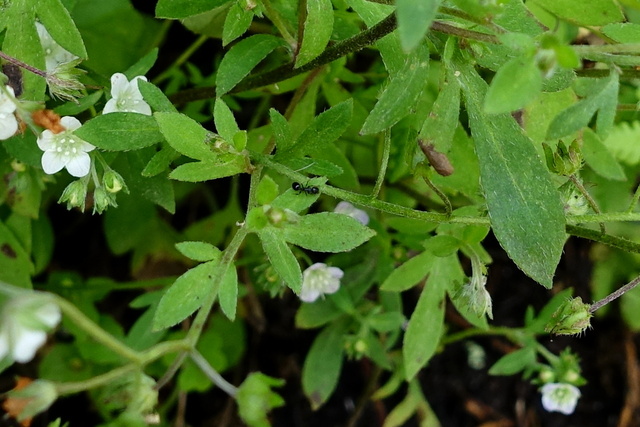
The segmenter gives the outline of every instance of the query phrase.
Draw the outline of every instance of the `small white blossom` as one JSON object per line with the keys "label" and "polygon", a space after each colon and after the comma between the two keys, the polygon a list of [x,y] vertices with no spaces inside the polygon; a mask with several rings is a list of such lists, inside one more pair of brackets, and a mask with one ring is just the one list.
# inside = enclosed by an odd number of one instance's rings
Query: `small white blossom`
{"label": "small white blossom", "polygon": [[53,72],[58,65],[70,62],[78,59],[78,57],[69,52],[59,45],[51,36],[44,26],[40,22],[36,22],[36,28],[45,54],[46,72]]}
{"label": "small white blossom", "polygon": [[79,128],[81,124],[75,117],[66,116],[61,118],[60,123],[66,130],[56,134],[49,130],[44,130],[37,140],[38,147],[44,151],[41,162],[45,173],[50,174],[54,174],[64,168],[73,176],[78,177],[86,176],[90,171],[91,159],[87,153],[96,148],[94,146],[79,138],[74,135],[73,131]]}
{"label": "small white blossom", "polygon": [[545,409],[550,412],[560,412],[566,415],[573,413],[581,393],[578,388],[570,384],[564,383],[548,383],[543,386],[541,390],[542,396],[542,404]]}
{"label": "small white blossom", "polygon": [[111,94],[112,98],[105,105],[103,112],[105,114],[116,112],[133,112],[147,115],[151,115],[151,108],[144,100],[138,86],[138,80],[142,80],[147,81],[146,77],[142,76],[136,76],[130,82],[123,73],[114,73],[111,78]]}
{"label": "small white blossom", "polygon": [[14,113],[17,107],[15,103],[15,94],[13,88],[7,85],[4,90],[0,90],[0,140],[8,139],[16,133],[18,129],[18,122]]}
{"label": "small white blossom", "polygon": [[300,295],[300,299],[305,302],[314,302],[320,295],[327,294],[332,294],[339,290],[340,284],[340,280],[345,273],[339,268],[335,267],[329,267],[323,263],[315,263],[306,269],[303,273],[303,281]]}
{"label": "small white blossom", "polygon": [[364,225],[367,225],[369,222],[369,217],[367,213],[363,210],[357,208],[350,203],[346,201],[340,201],[333,211],[337,213],[345,214],[352,217]]}
{"label": "small white blossom", "polygon": [[46,333],[59,323],[61,316],[59,307],[47,298],[39,295],[29,294],[12,298],[5,303],[0,314],[0,360],[9,354],[15,362],[25,363],[31,360],[40,346],[46,341]]}

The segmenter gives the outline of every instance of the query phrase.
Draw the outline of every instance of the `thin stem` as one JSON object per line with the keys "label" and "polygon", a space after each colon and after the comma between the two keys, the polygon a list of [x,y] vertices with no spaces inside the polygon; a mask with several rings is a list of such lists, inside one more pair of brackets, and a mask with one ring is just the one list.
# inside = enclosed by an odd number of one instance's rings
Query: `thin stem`
{"label": "thin stem", "polygon": [[291,48],[295,51],[297,46],[297,41],[290,33],[287,28],[286,23],[282,19],[279,13],[273,7],[270,0],[262,0],[262,4],[265,9],[265,14],[274,25],[283,38]]}
{"label": "thin stem", "polygon": [[158,390],[168,383],[171,379],[175,375],[182,365],[187,355],[187,352],[180,352],[170,366],[160,379],[157,382],[154,388]]}
{"label": "thin stem", "polygon": [[374,187],[372,192],[371,197],[377,198],[380,192],[386,173],[390,153],[391,141],[391,132],[392,131],[388,130],[384,132],[382,156],[378,173]]}
{"label": "thin stem", "polygon": [[11,63],[27,70],[33,73],[42,77],[46,78],[48,74],[44,71],[25,63],[1,51],[0,52],[0,57]]}
{"label": "thin stem", "polygon": [[[585,198],[592,209],[597,215],[602,213],[595,200],[593,199],[580,180],[574,173],[568,177],[574,185]],[[601,233],[605,234],[606,230],[603,222],[599,223]]]}
{"label": "thin stem", "polygon": [[571,45],[571,48],[579,55],[584,55],[590,53],[606,53],[621,54],[619,53],[628,54],[640,54],[640,43],[625,43],[621,44],[616,44],[594,45]]}
{"label": "thin stem", "polygon": [[580,237],[605,244],[609,246],[617,248],[627,252],[640,253],[640,244],[637,243],[624,238],[604,234],[599,231],[587,228],[575,226],[576,225],[567,225],[566,230],[568,234],[578,237]]}
{"label": "thin stem", "polygon": [[133,350],[115,338],[90,319],[75,306],[63,298],[55,294],[51,294],[65,315],[69,317],[75,325],[88,333],[92,338],[111,350],[115,353],[140,366],[144,363],[144,358],[142,354]]}
{"label": "thin stem", "polygon": [[554,354],[541,344],[540,343],[536,343],[536,348],[539,353],[552,365],[556,363],[559,359],[559,357],[558,356]]}
{"label": "thin stem", "polygon": [[566,221],[567,224],[575,225],[579,224],[607,222],[633,222],[640,221],[640,213],[613,212],[613,213],[592,214],[567,216]]}
{"label": "thin stem", "polygon": [[193,361],[208,378],[217,386],[231,397],[235,397],[239,389],[224,379],[208,362],[198,351],[192,350],[189,355]]}
{"label": "thin stem", "polygon": [[[583,69],[575,70],[576,74],[581,77],[588,77],[592,78],[607,77],[610,73],[609,69],[594,69]],[[640,70],[633,68],[620,68],[621,73],[620,77],[622,78],[631,79],[640,78]]]}
{"label": "thin stem", "polygon": [[637,187],[631,202],[626,212],[631,214],[637,205],[640,199],[640,185]]}
{"label": "thin stem", "polygon": [[431,27],[431,30],[443,33],[445,34],[454,35],[462,38],[475,40],[493,44],[499,44],[500,40],[496,36],[476,31],[466,29],[462,28],[449,24],[439,21],[434,21]]}
{"label": "thin stem", "polygon": [[194,52],[198,50],[202,45],[205,42],[209,39],[209,36],[202,35],[197,39],[176,59],[172,65],[156,77],[153,79],[152,83],[156,85],[167,79],[170,75],[172,69],[178,68],[182,65],[192,56]]}
{"label": "thin stem", "polygon": [[419,173],[425,182],[436,194],[441,200],[445,207],[445,215],[450,216],[452,212],[452,205],[450,201],[446,195],[432,182],[428,176],[428,171],[424,170],[420,170]]}
{"label": "thin stem", "polygon": [[439,12],[466,20],[480,25],[486,25],[491,27],[491,29],[499,33],[504,33],[507,31],[505,29],[487,19],[478,18],[463,11],[458,9],[443,6],[439,8]]}
{"label": "thin stem", "polygon": [[87,390],[103,386],[108,384],[119,378],[133,373],[139,371],[140,367],[135,364],[130,364],[114,369],[104,374],[83,381],[62,383],[55,383],[56,390],[59,396],[76,393]]}
{"label": "thin stem", "polygon": [[501,335],[507,337],[510,341],[521,344],[522,332],[519,330],[506,327],[491,327],[487,329],[473,328],[468,329],[443,337],[440,343],[442,347],[458,341],[462,341],[474,336]]}
{"label": "thin stem", "polygon": [[616,299],[637,286],[640,282],[640,275],[630,282],[617,290],[613,292],[604,298],[590,305],[589,312],[593,313],[603,306]]}

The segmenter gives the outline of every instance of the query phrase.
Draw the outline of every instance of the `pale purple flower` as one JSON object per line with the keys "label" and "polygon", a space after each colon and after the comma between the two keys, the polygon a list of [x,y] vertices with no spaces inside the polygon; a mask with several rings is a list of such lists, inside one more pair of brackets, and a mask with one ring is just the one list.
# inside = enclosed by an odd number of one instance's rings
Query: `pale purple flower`
{"label": "pale purple flower", "polygon": [[545,409],[550,412],[560,412],[566,415],[573,413],[581,393],[579,389],[571,384],[563,383],[547,383],[541,388],[542,398],[542,404]]}
{"label": "pale purple flower", "polygon": [[38,138],[37,143],[40,149],[44,151],[41,161],[42,166],[46,174],[54,174],[64,168],[73,176],[77,177],[81,177],[85,176],[89,173],[91,165],[91,158],[87,153],[96,148],[94,146],[75,136],[73,132],[82,125],[75,117],[66,116],[61,118],[60,123],[66,130],[56,134],[49,130],[44,130]]}
{"label": "pale purple flower", "polygon": [[142,76],[136,76],[130,82],[125,75],[121,73],[114,73],[111,78],[111,94],[112,98],[105,105],[103,112],[105,114],[116,112],[133,112],[151,116],[151,108],[144,100],[142,95],[138,87],[138,80],[142,80],[147,81],[146,77]]}
{"label": "pale purple flower", "polygon": [[338,291],[340,284],[340,280],[345,273],[339,268],[335,267],[329,267],[323,263],[315,263],[306,269],[303,273],[303,281],[300,295],[300,299],[305,302],[313,302],[319,297],[324,294],[332,294]]}
{"label": "pale purple flower", "polygon": [[367,225],[369,222],[369,217],[367,213],[363,210],[357,208],[349,202],[345,201],[340,201],[334,210],[335,213],[339,213],[347,215],[352,217],[357,220],[364,225]]}

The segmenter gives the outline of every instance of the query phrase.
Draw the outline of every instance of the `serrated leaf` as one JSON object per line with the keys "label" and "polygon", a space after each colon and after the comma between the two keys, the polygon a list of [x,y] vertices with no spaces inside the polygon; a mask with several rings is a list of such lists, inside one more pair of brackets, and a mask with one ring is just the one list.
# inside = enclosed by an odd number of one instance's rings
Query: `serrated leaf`
{"label": "serrated leaf", "polygon": [[317,57],[326,47],[331,37],[334,19],[333,14],[333,6],[331,0],[306,0],[306,15],[301,46],[296,58],[295,69],[306,64]]}
{"label": "serrated leaf", "polygon": [[234,87],[270,53],[278,47],[286,45],[282,39],[270,35],[262,34],[257,34],[242,40],[233,46],[224,56],[218,68],[216,79],[216,93],[218,97],[222,96]]}
{"label": "serrated leaf", "polygon": [[61,46],[71,53],[86,60],[87,54],[82,37],[68,11],[60,0],[41,0],[33,3],[37,8],[37,14],[40,21],[45,27],[54,40]]}
{"label": "serrated leaf", "polygon": [[237,271],[235,265],[232,263],[227,269],[219,285],[218,297],[220,305],[222,311],[229,320],[233,321],[235,320],[238,295],[238,284]]}
{"label": "serrated leaf", "polygon": [[396,10],[398,25],[398,31],[404,51],[408,52],[416,48],[427,32],[436,15],[439,6],[442,0],[398,0],[396,3]]}
{"label": "serrated leaf", "polygon": [[245,171],[245,158],[240,155],[228,155],[224,159],[209,160],[187,163],[179,166],[169,174],[169,178],[180,181],[193,182],[202,182],[221,178],[235,175]]}
{"label": "serrated leaf", "polygon": [[590,0],[587,7],[582,7],[573,0],[530,0],[534,3],[563,19],[579,26],[600,26],[616,22],[620,22],[624,20],[624,16],[618,5],[612,0]]}
{"label": "serrated leaf", "polygon": [[191,0],[187,1],[179,0],[159,0],[156,6],[155,12],[157,18],[182,19],[209,11],[229,2],[231,0]]}
{"label": "serrated leaf", "polygon": [[110,151],[125,151],[134,150],[149,146],[159,142],[164,139],[154,118],[146,115],[135,113],[111,113],[98,116],[86,122],[78,129],[73,134],[99,148]]}
{"label": "serrated leaf", "polygon": [[394,270],[387,277],[380,287],[381,290],[388,291],[402,292],[414,286],[426,277],[433,265],[435,259],[434,255],[428,252],[424,252],[410,259]]}
{"label": "serrated leaf", "polygon": [[212,160],[216,157],[207,143],[208,131],[194,120],[183,114],[170,112],[157,112],[153,114],[158,124],[160,130],[171,147],[180,153],[191,158],[201,160]]}
{"label": "serrated leaf", "polygon": [[403,342],[403,357],[405,369],[405,379],[410,380],[426,365],[437,349],[444,328],[444,301],[447,289],[450,284],[451,278],[450,272],[458,267],[456,255],[444,258],[436,258],[430,272],[417,304],[410,318]]}
{"label": "serrated leaf", "polygon": [[199,309],[206,295],[210,292],[218,292],[218,286],[212,282],[216,271],[220,265],[218,261],[212,261],[201,264],[187,271],[176,280],[162,297],[158,305],[153,321],[153,330],[156,331],[168,328],[182,321]]}
{"label": "serrated leaf", "polygon": [[280,277],[296,294],[300,294],[302,283],[302,275],[299,263],[279,230],[276,230],[270,227],[266,227],[260,231],[259,235],[264,251],[273,267]]}
{"label": "serrated leaf", "polygon": [[283,229],[283,235],[285,240],[303,248],[319,252],[343,252],[348,251],[362,244],[375,235],[374,231],[348,215],[328,212],[304,215],[294,224],[287,224]]}
{"label": "serrated leaf", "polygon": [[516,265],[532,278],[548,288],[552,286],[553,275],[560,258],[566,236],[564,214],[559,195],[547,169],[536,152],[531,141],[523,133],[516,121],[508,114],[486,116],[481,108],[487,85],[471,66],[457,62],[456,69],[461,71],[460,78],[469,117],[469,123],[479,159],[481,181],[488,208],[492,228],[499,242]]}
{"label": "serrated leaf", "polygon": [[380,96],[376,104],[365,121],[360,132],[364,135],[380,132],[392,126],[410,113],[413,109],[428,80],[428,70],[429,52],[427,46],[421,45],[416,50],[407,60],[402,68],[389,83]]}
{"label": "serrated leaf", "polygon": [[542,77],[533,56],[527,56],[514,58],[505,63],[497,72],[492,81],[487,92],[484,103],[484,109],[486,113],[491,114],[507,113],[524,107],[536,98],[541,91],[542,85]]}
{"label": "serrated leaf", "polygon": [[338,381],[342,365],[344,348],[344,335],[347,329],[345,322],[336,322],[325,328],[315,339],[304,362],[302,373],[302,384],[304,392],[311,404],[313,410],[317,409],[326,402],[335,389]]}
{"label": "serrated leaf", "polygon": [[215,260],[220,260],[221,252],[218,248],[206,242],[190,241],[176,243],[176,247],[181,254],[195,261],[204,262]]}
{"label": "serrated leaf", "polygon": [[627,179],[623,169],[606,147],[596,133],[589,128],[583,129],[583,145],[581,151],[586,162],[595,172],[604,177],[609,179],[623,181]]}
{"label": "serrated leaf", "polygon": [[353,104],[353,99],[349,99],[319,114],[296,140],[291,147],[278,153],[278,157],[297,157],[307,154],[317,153],[329,144],[339,138],[349,126],[351,123]]}
{"label": "serrated leaf", "polygon": [[571,134],[582,129],[588,125],[593,115],[598,111],[598,116],[596,120],[597,131],[599,135],[606,136],[613,126],[617,106],[619,82],[618,74],[613,70],[608,78],[600,79],[588,79],[593,82],[590,91],[585,98],[558,114],[550,125],[547,134],[547,139],[557,139]]}

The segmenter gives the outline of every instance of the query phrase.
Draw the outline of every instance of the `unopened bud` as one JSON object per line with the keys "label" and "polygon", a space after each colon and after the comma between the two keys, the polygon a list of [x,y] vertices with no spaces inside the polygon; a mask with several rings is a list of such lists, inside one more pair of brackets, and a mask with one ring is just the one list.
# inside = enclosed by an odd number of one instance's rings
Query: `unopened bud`
{"label": "unopened bud", "polygon": [[545,326],[545,331],[557,335],[576,335],[581,333],[591,326],[589,321],[593,315],[589,310],[590,305],[582,302],[580,297],[569,299],[559,307],[553,315],[551,321]]}

